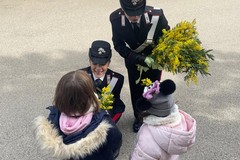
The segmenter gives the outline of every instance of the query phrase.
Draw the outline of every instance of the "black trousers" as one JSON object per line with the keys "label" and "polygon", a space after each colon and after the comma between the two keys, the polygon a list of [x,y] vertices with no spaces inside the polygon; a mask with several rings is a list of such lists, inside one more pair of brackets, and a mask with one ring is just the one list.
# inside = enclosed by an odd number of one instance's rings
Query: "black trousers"
{"label": "black trousers", "polygon": [[[139,114],[136,108],[136,102],[140,97],[141,99],[143,92],[144,88],[145,87],[141,85],[141,81],[137,84],[136,85],[136,80],[139,78],[140,74],[140,73],[137,69],[136,65],[132,65],[127,67],[128,75],[129,84],[130,88],[131,99],[134,115],[137,120],[139,119]],[[154,70],[150,69],[146,72],[143,71],[142,74],[141,79],[149,78],[152,82],[159,80],[160,82],[161,76],[161,71],[157,70]]]}

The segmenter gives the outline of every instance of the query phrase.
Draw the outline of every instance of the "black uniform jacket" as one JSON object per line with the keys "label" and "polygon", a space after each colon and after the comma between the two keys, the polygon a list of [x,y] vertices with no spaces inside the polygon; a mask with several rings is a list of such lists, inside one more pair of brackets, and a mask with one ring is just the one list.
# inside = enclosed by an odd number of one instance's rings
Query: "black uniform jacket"
{"label": "black uniform jacket", "polygon": [[[135,35],[132,26],[127,18],[123,18],[124,14],[123,10],[121,8],[111,13],[110,17],[110,21],[112,26],[112,39],[114,46],[115,50],[123,57],[126,59],[131,51],[139,47],[147,38],[148,33],[151,27],[152,26],[151,21],[153,15],[158,15],[159,17],[158,23],[156,29],[154,33],[153,42],[156,44],[158,41],[159,37],[161,37],[163,33],[162,32],[163,29],[167,29],[166,30],[170,29],[167,19],[165,17],[162,9],[154,9],[150,6],[146,6],[145,12],[144,13],[148,15],[149,19],[149,21],[147,21],[144,14],[141,16],[140,27],[140,32],[138,36]],[[147,47],[140,53],[142,54],[149,55],[154,47],[151,45]],[[123,22],[124,20],[124,26],[123,24],[122,20]],[[127,44],[128,46],[125,45]]]}
{"label": "black uniform jacket", "polygon": [[[125,104],[123,102],[120,98],[121,90],[123,86],[124,80],[124,76],[118,73],[113,71],[110,69],[108,69],[103,80],[103,81],[99,87],[101,89],[109,84],[112,78],[112,77],[116,77],[118,80],[113,90],[112,91],[113,96],[114,94],[114,99],[113,108],[112,111],[114,116],[116,113],[120,113],[124,112],[125,108]],[[91,70],[90,65],[89,67],[81,69],[82,70],[86,71],[92,78],[94,80],[92,71]]]}

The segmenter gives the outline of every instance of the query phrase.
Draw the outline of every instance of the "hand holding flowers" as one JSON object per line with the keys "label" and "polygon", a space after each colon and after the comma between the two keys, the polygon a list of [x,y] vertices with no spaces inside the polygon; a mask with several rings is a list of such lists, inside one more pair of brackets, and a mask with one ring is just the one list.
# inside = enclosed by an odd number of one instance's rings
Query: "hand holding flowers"
{"label": "hand holding flowers", "polygon": [[198,81],[197,76],[199,72],[203,76],[211,75],[208,70],[209,64],[209,60],[214,60],[214,56],[208,52],[213,50],[206,50],[202,48],[201,43],[198,37],[198,33],[195,26],[196,22],[194,19],[192,22],[183,21],[179,23],[172,29],[167,31],[163,29],[163,36],[159,40],[158,44],[154,48],[151,55],[146,58],[145,62],[149,67],[145,67],[138,65],[138,69],[140,73],[143,71],[147,71],[149,68],[163,70],[170,72],[174,74],[181,73],[186,73],[184,79],[188,84],[191,82],[197,83]]}

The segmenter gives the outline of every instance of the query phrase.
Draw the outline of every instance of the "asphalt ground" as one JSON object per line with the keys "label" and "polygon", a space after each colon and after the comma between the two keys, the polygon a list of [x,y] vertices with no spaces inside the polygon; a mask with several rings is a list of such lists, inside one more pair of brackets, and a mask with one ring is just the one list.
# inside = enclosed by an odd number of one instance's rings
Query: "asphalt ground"
{"label": "asphalt ground", "polygon": [[[0,127],[0,160],[52,160],[48,156],[37,149],[32,130],[32,120],[39,115],[47,116],[48,112],[45,108],[52,103],[55,88],[62,75],[68,72],[88,65],[88,50],[92,42],[97,39],[108,40],[112,45],[111,36],[111,28],[108,15],[119,6],[118,0],[40,0],[0,0]],[[211,76],[203,78],[199,77],[199,84],[187,86],[183,80],[183,75],[174,75],[163,72],[163,79],[172,78],[178,87],[175,96],[179,107],[192,115],[197,121],[197,137],[195,146],[181,158],[185,160],[240,160],[240,110],[239,106],[240,82],[240,24],[239,20],[240,10],[240,2],[236,0],[183,0],[179,1],[173,0],[164,1],[150,0],[146,3],[163,9],[171,27],[183,20],[191,21],[196,18],[199,36],[205,49],[212,49],[216,60],[210,63]],[[121,96],[127,107],[118,125],[123,134],[123,144],[118,160],[127,160],[132,150],[136,134],[132,132],[133,115],[130,100],[130,96],[126,70],[123,63],[123,59],[113,49],[113,56],[110,68],[121,73],[126,77]]]}

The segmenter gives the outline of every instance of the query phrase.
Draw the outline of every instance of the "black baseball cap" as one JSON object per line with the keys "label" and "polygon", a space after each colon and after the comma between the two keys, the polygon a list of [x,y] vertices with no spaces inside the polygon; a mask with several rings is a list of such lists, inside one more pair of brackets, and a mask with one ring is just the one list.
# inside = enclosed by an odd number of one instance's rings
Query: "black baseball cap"
{"label": "black baseball cap", "polygon": [[128,16],[138,16],[143,14],[145,10],[146,4],[146,0],[120,0],[121,7]]}
{"label": "black baseball cap", "polygon": [[111,46],[108,42],[101,40],[97,40],[93,42],[92,43],[91,48],[89,50],[89,57],[91,61],[95,64],[99,64],[103,65],[107,63],[111,58],[112,55]]}

